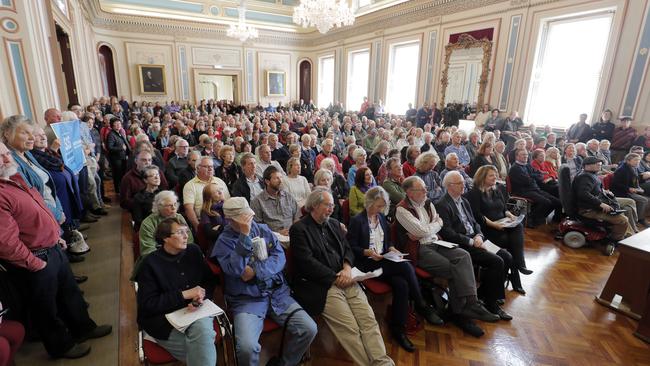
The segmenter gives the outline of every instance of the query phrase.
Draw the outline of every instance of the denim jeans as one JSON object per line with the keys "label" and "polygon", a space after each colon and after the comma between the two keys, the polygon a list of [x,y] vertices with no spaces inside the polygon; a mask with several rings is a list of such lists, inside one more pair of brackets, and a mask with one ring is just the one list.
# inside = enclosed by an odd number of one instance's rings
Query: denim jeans
{"label": "denim jeans", "polygon": [[[259,363],[259,355],[261,348],[259,342],[259,338],[263,328],[264,318],[248,313],[238,313],[234,318],[236,349],[237,356],[240,366],[251,365],[257,366]],[[302,357],[309,347],[317,332],[317,328],[316,324],[310,316],[304,311],[297,311],[291,318],[287,326],[287,336],[281,361],[283,365],[298,365]],[[294,303],[287,308],[282,314],[275,314],[271,309],[269,314],[272,319],[279,324],[283,325],[288,315],[294,310],[300,308],[300,304]]]}
{"label": "denim jeans", "polygon": [[168,340],[156,340],[158,344],[164,348],[178,360],[184,362],[189,366],[212,366],[217,364],[217,353],[215,343],[215,339],[216,333],[213,327],[213,317],[206,317],[198,320],[191,324],[183,333],[173,328]]}

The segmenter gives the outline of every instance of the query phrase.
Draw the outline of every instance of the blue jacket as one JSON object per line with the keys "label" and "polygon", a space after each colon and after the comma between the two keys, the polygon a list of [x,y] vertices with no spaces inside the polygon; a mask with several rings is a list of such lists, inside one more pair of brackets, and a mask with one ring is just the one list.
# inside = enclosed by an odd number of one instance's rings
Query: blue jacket
{"label": "blue jacket", "polygon": [[[290,295],[290,291],[282,272],[286,262],[284,251],[274,234],[265,224],[259,224],[252,221],[250,235],[246,236],[237,232],[228,224],[217,241],[212,252],[212,257],[217,259],[224,273],[225,281],[224,287],[226,300],[235,315],[243,312],[253,314],[264,318],[270,304],[275,314],[281,314],[295,301]],[[263,261],[254,260],[252,238],[260,236],[267,242],[268,258]],[[255,276],[249,282],[244,282],[241,277],[247,264],[255,271]]]}
{"label": "blue jacket", "polygon": [[[363,212],[351,218],[348,229],[347,238],[355,257],[355,265],[359,262],[367,260],[372,260],[363,255],[363,251],[369,248],[370,236],[370,230],[367,212],[364,210]],[[387,252],[391,245],[390,242],[390,230],[386,219],[383,214],[379,214],[379,221],[384,233],[384,240],[380,253],[382,254]]]}

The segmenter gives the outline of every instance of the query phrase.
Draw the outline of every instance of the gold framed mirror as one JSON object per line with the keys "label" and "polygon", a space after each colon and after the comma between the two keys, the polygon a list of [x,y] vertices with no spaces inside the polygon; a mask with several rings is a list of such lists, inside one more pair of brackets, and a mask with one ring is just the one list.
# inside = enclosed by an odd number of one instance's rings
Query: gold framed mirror
{"label": "gold framed mirror", "polygon": [[483,103],[490,69],[489,69],[492,47],[492,42],[486,38],[478,40],[468,34],[464,33],[459,36],[457,43],[450,43],[445,46],[445,54],[444,63],[441,80],[441,93],[440,106],[443,107],[448,103],[468,103],[471,105],[481,106]]}

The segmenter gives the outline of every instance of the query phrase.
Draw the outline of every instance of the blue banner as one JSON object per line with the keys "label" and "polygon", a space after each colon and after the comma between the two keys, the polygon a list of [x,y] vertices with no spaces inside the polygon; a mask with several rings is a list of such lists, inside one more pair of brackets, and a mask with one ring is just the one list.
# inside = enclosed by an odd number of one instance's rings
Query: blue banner
{"label": "blue banner", "polygon": [[78,174],[85,164],[85,156],[84,149],[80,134],[80,122],[78,120],[64,122],[54,123],[50,125],[55,133],[60,142],[60,152],[66,166],[76,174]]}

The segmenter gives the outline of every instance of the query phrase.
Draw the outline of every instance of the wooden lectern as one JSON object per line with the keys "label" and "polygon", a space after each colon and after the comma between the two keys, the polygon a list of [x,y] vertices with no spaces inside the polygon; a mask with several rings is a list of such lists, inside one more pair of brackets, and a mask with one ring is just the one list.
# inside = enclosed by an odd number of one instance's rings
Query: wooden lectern
{"label": "wooden lectern", "polygon": [[620,255],[601,294],[596,298],[597,302],[640,321],[638,327],[634,335],[645,341],[650,343],[650,229],[646,229],[641,232],[627,238],[619,242],[618,248]]}

